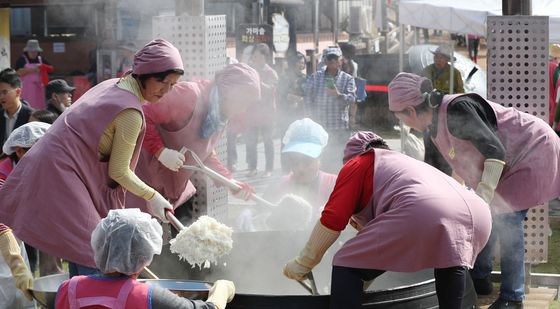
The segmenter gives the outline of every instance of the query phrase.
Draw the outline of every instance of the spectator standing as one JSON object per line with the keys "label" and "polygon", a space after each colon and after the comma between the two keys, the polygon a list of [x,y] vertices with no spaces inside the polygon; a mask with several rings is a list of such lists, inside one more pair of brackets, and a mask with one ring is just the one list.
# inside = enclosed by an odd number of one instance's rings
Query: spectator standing
{"label": "spectator standing", "polygon": [[266,165],[265,170],[264,177],[270,177],[272,173],[274,161],[274,151],[273,136],[274,124],[276,121],[276,90],[278,82],[278,75],[267,63],[270,58],[270,51],[269,46],[263,43],[256,44],[251,52],[250,64],[259,74],[261,82],[261,99],[247,110],[246,149],[247,161],[249,169],[249,175],[254,177],[257,173],[257,145],[261,135],[264,144]]}
{"label": "spectator standing", "polygon": [[75,88],[68,85],[66,81],[61,79],[56,79],[49,82],[46,88],[47,107],[46,109],[54,113],[58,116],[68,108],[72,103],[72,95]]}
{"label": "spectator standing", "polygon": [[42,58],[40,54],[43,51],[39,44],[38,40],[27,40],[27,43],[23,50],[24,52],[16,62],[15,68],[22,80],[22,96],[34,109],[45,109],[45,87],[48,82],[48,74],[53,72],[54,68],[47,60]]}
{"label": "spectator standing", "polygon": [[329,143],[324,151],[323,164],[326,172],[337,173],[341,166],[342,158],[341,151],[350,135],[348,119],[348,107],[355,102],[355,95],[356,89],[354,78],[341,70],[341,59],[342,53],[339,48],[327,48],[324,52],[324,60],[326,65],[313,74],[311,76],[306,84],[304,100],[304,111],[306,116],[312,119],[324,127],[329,134]]}
{"label": "spectator standing", "polygon": [[467,36],[467,44],[469,56],[472,61],[476,63],[477,63],[477,59],[478,51],[479,47],[480,37],[479,35],[469,34]]}
{"label": "spectator standing", "polygon": [[[303,101],[305,85],[307,78],[306,71],[306,56],[299,52],[288,59],[288,65],[284,73],[280,77],[278,91],[278,95],[279,103],[278,107],[279,111],[278,127],[281,135],[284,135],[288,126],[294,121],[300,118],[303,113]],[[290,170],[289,169],[285,161],[286,159],[282,151],[281,160],[282,171],[286,173]],[[285,147],[284,143],[282,143],[282,147]]]}
{"label": "spectator standing", "polygon": [[432,81],[434,88],[447,94],[456,93],[464,93],[463,81],[460,72],[455,68],[453,68],[453,90],[451,93],[450,84],[450,62],[452,55],[451,47],[444,45],[438,47],[435,51],[431,51],[434,55],[434,63],[425,68],[422,75]]}
{"label": "spectator standing", "polygon": [[26,101],[21,98],[22,86],[21,81],[16,71],[10,68],[7,68],[0,72],[0,115],[2,115],[0,118],[0,143],[3,144],[12,131],[28,122],[29,117],[33,110]]}

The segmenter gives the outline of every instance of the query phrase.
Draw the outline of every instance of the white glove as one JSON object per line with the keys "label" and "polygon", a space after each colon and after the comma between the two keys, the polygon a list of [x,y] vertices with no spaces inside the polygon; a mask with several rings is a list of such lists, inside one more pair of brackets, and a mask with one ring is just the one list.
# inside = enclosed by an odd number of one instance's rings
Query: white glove
{"label": "white glove", "polygon": [[162,163],[164,166],[173,171],[178,171],[183,165],[185,161],[185,156],[181,152],[167,148],[164,148],[158,157],[158,161]]}
{"label": "white glove", "polygon": [[160,219],[163,222],[168,222],[165,215],[165,209],[169,209],[169,210],[173,211],[173,207],[172,206],[160,193],[156,191],[153,197],[147,201],[148,203],[148,208],[151,214],[156,217]]}
{"label": "white glove", "polygon": [[481,179],[475,191],[489,206],[494,196],[494,192],[497,186],[506,162],[500,160],[494,159],[486,159],[484,163],[484,167]]}
{"label": "white glove", "polygon": [[235,287],[233,281],[223,280],[217,280],[212,287],[209,292],[209,296],[206,302],[210,302],[214,304],[216,308],[221,309],[226,308],[226,303],[230,302],[233,298],[235,293]]}

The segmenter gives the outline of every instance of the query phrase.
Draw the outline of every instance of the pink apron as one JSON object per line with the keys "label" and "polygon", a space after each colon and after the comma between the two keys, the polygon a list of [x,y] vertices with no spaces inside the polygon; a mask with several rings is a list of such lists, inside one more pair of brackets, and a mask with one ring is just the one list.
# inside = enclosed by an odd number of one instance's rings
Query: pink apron
{"label": "pink apron", "polygon": [[303,186],[295,183],[291,173],[281,178],[278,184],[271,186],[270,190],[264,194],[264,198],[277,203],[285,194],[294,194],[302,197],[314,207],[314,211],[319,215],[322,210],[334,188],[336,181],[337,175],[332,174],[319,171],[318,180],[316,184],[313,187],[309,186]]}
{"label": "pink apron", "polygon": [[[100,138],[104,130],[122,110],[132,108],[142,112],[141,103],[133,94],[116,86],[117,79],[111,79],[103,82],[91,89],[75,103],[51,126],[49,130],[25,155],[9,177],[0,193],[0,217],[4,223],[12,228],[16,236],[32,246],[48,254],[90,267],[95,267],[90,241],[91,233],[101,218],[105,217],[110,209],[124,208],[125,190],[108,176],[108,162],[99,161],[98,148]],[[130,167],[133,171],[137,162],[145,129],[144,125],[137,140]]]}
{"label": "pink apron", "polygon": [[[171,149],[180,150],[183,146],[195,152],[204,162],[210,156],[218,139],[222,131],[215,133],[208,139],[204,139],[200,137],[201,126],[207,115],[209,102],[203,97],[209,90],[201,84],[193,83],[189,83],[191,87],[192,91],[196,92],[197,101],[191,104],[196,104],[191,117],[187,124],[176,130],[169,130],[163,125],[158,126],[159,133],[166,147]],[[160,193],[172,203],[174,207],[178,207],[195,194],[196,190],[189,180],[193,173],[193,171],[182,169],[176,172],[170,170],[160,163],[156,157],[149,153],[146,149],[142,149],[136,170],[136,174],[147,184]],[[126,203],[127,207],[135,207],[144,210],[147,208],[146,201],[130,194],[128,194]],[[196,165],[194,160],[187,154],[185,164],[190,165]],[[170,124],[169,127],[177,127],[177,124]]]}
{"label": "pink apron", "polygon": [[467,266],[472,268],[477,255],[485,245],[489,237],[491,229],[491,215],[488,206],[475,193],[464,188],[452,178],[424,163],[397,152],[379,149],[375,149],[373,195],[368,205],[352,218],[364,227],[355,237],[346,242],[334,257],[333,265],[349,267],[404,272],[412,272],[428,268],[444,268],[456,266]]}
{"label": "pink apron", "polygon": [[82,276],[76,276],[62,283],[57,294],[56,301],[56,309],[75,309],[92,306],[102,306],[105,308],[117,308],[124,309],[128,308],[141,309],[146,309],[150,308],[149,303],[150,299],[149,286],[127,277],[107,278],[101,278]]}
{"label": "pink apron", "polygon": [[[13,171],[14,165],[11,158],[8,157],[1,161],[0,162],[0,180],[5,180],[11,173]],[[1,185],[0,187],[1,189]]]}
{"label": "pink apron", "polygon": [[[42,82],[41,78],[41,74],[38,70],[38,72],[29,73],[22,77],[21,76],[22,86],[22,92],[21,97],[31,105],[35,109],[45,109],[46,105],[45,104],[45,88]],[[39,63],[30,63],[27,57],[24,54],[24,58],[26,62],[24,68],[31,69],[39,68],[42,63],[42,59],[39,55],[38,58]]]}
{"label": "pink apron", "polygon": [[[560,196],[560,140],[553,130],[541,119],[513,108],[506,108],[493,102],[487,101],[495,112],[498,125],[497,135],[506,149],[506,164],[492,202],[492,210],[501,213],[523,210],[545,203],[556,197]],[[475,189],[480,181],[485,159],[471,142],[459,139],[450,134],[447,125],[447,110],[449,103],[460,95],[444,96],[439,113],[437,137],[431,138],[439,151],[457,174],[464,179],[467,186]],[[477,94],[468,94],[473,97]]]}

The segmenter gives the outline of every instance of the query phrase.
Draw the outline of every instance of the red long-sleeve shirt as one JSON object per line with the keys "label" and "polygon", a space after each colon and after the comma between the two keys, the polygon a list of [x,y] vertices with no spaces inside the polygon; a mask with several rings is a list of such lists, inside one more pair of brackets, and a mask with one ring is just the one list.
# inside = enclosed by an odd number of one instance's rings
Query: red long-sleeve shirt
{"label": "red long-sleeve shirt", "polygon": [[374,153],[375,152],[371,151],[358,156],[348,161],[342,168],[337,178],[335,186],[324,208],[320,221],[326,227],[332,230],[339,231],[344,230],[352,215],[365,207],[371,199],[373,193]]}

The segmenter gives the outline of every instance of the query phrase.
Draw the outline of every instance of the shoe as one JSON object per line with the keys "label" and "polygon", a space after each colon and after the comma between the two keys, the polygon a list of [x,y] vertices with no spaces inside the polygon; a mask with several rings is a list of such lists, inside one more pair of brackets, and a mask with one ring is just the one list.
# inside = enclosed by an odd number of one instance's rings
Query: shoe
{"label": "shoe", "polygon": [[521,301],[511,301],[500,298],[498,298],[492,305],[487,308],[490,309],[495,309],[508,308],[523,309],[523,302]]}
{"label": "shoe", "polygon": [[475,290],[478,295],[489,295],[492,293],[493,289],[493,285],[490,276],[487,276],[489,277],[478,279],[472,278],[473,283]]}
{"label": "shoe", "polygon": [[256,176],[257,174],[257,170],[255,169],[253,169],[249,171],[247,175],[250,176]]}

